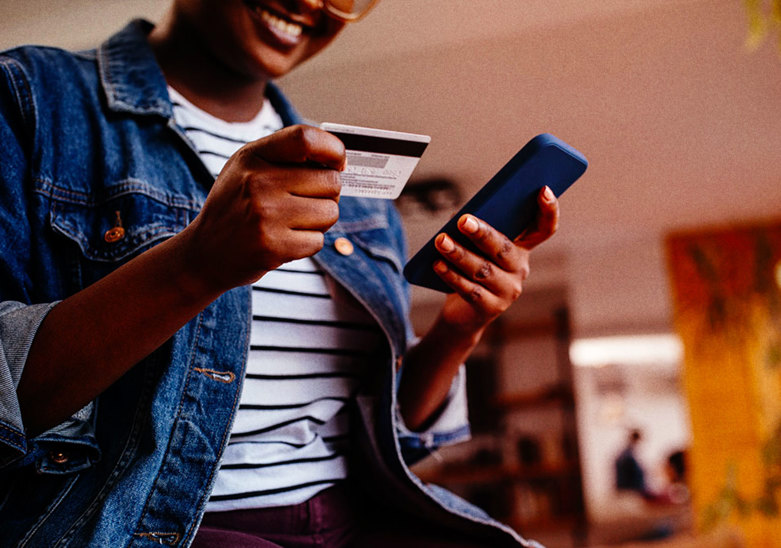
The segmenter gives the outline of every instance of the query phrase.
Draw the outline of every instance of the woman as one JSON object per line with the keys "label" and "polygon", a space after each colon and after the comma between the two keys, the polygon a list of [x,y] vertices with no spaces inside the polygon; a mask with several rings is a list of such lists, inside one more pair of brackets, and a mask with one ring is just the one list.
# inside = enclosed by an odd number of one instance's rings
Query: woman
{"label": "woman", "polygon": [[347,22],[363,16],[372,3],[308,0],[175,0],[160,26],[136,20],[95,51],[75,54],[48,48],[18,48],[1,57],[0,136],[6,153],[0,165],[0,228],[3,253],[0,262],[0,463],[3,467],[1,519],[4,545],[381,546],[383,542],[425,546],[532,545],[449,493],[420,483],[406,466],[441,444],[467,437],[461,366],[488,324],[520,295],[531,249],[555,232],[559,206],[549,190],[541,193],[539,223],[514,243],[477,218],[467,216],[458,224],[483,253],[470,253],[443,234],[436,241],[443,258],[432,267],[453,290],[432,328],[416,343],[410,335],[406,289],[399,269],[405,255],[397,214],[386,201],[339,197],[339,172],[345,165],[345,149],[335,136],[304,125],[272,82],[327,46]]}

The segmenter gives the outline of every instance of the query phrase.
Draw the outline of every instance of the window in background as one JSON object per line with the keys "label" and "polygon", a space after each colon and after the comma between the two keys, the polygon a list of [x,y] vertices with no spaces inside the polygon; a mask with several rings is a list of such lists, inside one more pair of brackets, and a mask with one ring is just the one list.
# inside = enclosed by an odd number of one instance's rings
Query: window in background
{"label": "window in background", "polygon": [[[570,357],[574,367],[577,407],[586,503],[596,532],[603,531],[602,541],[621,541],[638,538],[659,538],[690,528],[691,514],[684,480],[670,468],[686,454],[691,438],[687,403],[681,385],[682,344],[677,336],[670,334],[649,334],[645,335],[608,337],[574,340],[570,348]],[[639,485],[633,490],[617,488],[619,465],[628,459],[636,462]]]}

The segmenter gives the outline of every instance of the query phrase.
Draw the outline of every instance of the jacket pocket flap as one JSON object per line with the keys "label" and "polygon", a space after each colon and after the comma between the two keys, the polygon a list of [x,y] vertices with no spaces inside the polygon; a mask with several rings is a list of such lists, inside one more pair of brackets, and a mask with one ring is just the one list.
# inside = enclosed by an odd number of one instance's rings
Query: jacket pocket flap
{"label": "jacket pocket flap", "polygon": [[98,201],[86,203],[76,203],[68,201],[53,200],[50,212],[50,222],[53,229],[76,243],[86,258],[97,261],[114,262],[125,259],[148,247],[155,242],[171,237],[184,229],[195,213],[188,208],[176,207],[161,202],[142,192],[126,192]]}

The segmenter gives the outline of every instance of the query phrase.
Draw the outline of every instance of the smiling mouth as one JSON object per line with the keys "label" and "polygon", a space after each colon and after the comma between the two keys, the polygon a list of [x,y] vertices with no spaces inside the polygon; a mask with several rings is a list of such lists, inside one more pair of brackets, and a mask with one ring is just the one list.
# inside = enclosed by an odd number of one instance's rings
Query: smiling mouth
{"label": "smiling mouth", "polygon": [[279,10],[266,6],[262,0],[244,0],[244,4],[249,8],[255,19],[262,27],[265,30],[265,34],[279,47],[286,48],[295,47],[302,40],[302,35],[310,30],[310,26],[304,22],[294,20],[294,18]]}
{"label": "smiling mouth", "polygon": [[302,34],[303,28],[300,24],[288,21],[258,6],[255,9],[259,14],[262,20],[271,28],[276,31],[287,35],[291,37],[296,38]]}

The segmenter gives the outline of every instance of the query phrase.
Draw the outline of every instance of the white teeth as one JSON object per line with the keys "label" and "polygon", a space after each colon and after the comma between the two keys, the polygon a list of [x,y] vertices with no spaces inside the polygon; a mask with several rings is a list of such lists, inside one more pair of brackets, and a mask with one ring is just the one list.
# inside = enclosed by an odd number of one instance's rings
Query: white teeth
{"label": "white teeth", "polygon": [[302,31],[301,25],[288,22],[276,16],[265,10],[261,9],[260,13],[262,20],[277,30],[293,37],[297,37],[301,35]]}

